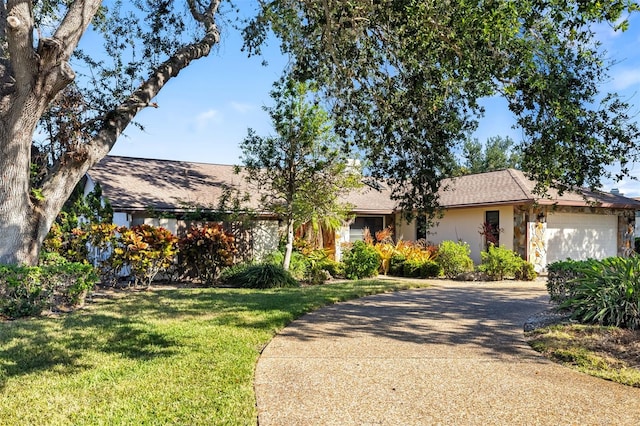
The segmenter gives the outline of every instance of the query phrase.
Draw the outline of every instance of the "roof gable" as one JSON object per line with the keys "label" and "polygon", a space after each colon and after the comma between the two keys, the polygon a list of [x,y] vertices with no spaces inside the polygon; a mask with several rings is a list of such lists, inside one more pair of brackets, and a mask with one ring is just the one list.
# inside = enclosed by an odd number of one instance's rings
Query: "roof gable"
{"label": "roof gable", "polygon": [[542,205],[587,206],[593,206],[609,208],[640,209],[640,202],[617,194],[581,189],[574,191],[565,191],[561,196],[556,189],[550,188],[547,192],[547,196],[541,197],[534,193],[535,181],[528,179],[522,171],[513,169],[502,170],[463,176],[451,179],[445,179],[439,193],[441,205],[446,208],[458,208],[463,207],[504,204],[535,203]]}

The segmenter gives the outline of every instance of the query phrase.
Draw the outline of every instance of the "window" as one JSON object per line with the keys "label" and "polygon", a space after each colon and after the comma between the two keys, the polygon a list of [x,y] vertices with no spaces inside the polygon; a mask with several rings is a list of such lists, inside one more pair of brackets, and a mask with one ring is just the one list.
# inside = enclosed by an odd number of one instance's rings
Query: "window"
{"label": "window", "polygon": [[354,222],[350,226],[350,241],[363,240],[363,232],[365,228],[368,228],[370,232],[372,237],[375,238],[375,233],[384,229],[384,217],[380,216],[360,216],[355,218]]}
{"label": "window", "polygon": [[427,220],[426,215],[422,214],[419,214],[416,218],[416,240],[425,239],[426,241],[428,231]]}
{"label": "window", "polygon": [[495,246],[499,246],[500,242],[499,241],[500,226],[499,219],[499,211],[485,211],[485,222],[484,227],[485,245],[487,249],[490,243],[493,243]]}

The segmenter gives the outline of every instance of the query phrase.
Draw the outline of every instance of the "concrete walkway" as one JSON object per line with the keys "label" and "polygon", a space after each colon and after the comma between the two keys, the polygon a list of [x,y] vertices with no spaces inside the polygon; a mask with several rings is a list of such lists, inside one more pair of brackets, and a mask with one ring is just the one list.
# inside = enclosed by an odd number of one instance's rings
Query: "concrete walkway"
{"label": "concrete walkway", "polygon": [[435,281],[432,288],[372,296],[326,307],[296,320],[273,339],[265,349],[257,365],[255,383],[260,426],[333,425],[640,425],[640,389],[623,386],[585,375],[548,361],[531,349],[523,340],[523,324],[529,316],[548,307],[544,283],[464,283]]}

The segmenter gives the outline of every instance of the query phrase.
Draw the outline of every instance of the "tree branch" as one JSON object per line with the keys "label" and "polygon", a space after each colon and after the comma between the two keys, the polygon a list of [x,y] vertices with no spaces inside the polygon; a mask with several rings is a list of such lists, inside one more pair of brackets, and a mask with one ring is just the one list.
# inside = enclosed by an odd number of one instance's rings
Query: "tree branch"
{"label": "tree branch", "polygon": [[102,2],[99,0],[76,0],[70,5],[64,18],[55,33],[53,38],[58,40],[62,43],[60,53],[61,60],[67,61],[71,56],[73,52],[76,48],[81,38],[97,12]]}
{"label": "tree branch", "polygon": [[[125,101],[106,115],[101,129],[89,144],[83,145],[81,149],[63,156],[53,168],[42,184],[42,193],[45,199],[45,210],[58,209],[58,205],[53,205],[55,197],[49,196],[65,188],[72,187],[89,169],[109,152],[121,134],[134,118],[138,112],[152,104],[152,100],[171,78],[175,77],[193,61],[208,56],[213,46],[219,42],[220,38],[219,32],[211,16],[209,28],[204,37],[199,41],[186,46],[180,50],[155,69],[147,80]],[[207,9],[217,11],[217,7]]]}
{"label": "tree branch", "polygon": [[8,52],[11,64],[12,76],[15,80],[18,90],[29,91],[32,79],[37,70],[36,63],[36,56],[33,47],[33,33],[34,25],[31,2],[18,0],[10,0],[7,2],[6,35]]}

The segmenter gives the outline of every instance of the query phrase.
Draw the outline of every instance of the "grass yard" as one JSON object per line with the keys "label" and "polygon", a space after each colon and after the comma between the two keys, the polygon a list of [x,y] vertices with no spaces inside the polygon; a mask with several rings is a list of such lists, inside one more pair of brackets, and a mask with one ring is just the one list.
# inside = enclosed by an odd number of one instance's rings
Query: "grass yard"
{"label": "grass yard", "polygon": [[267,290],[222,289],[183,289],[120,293],[107,297],[95,297],[84,310],[72,314],[53,317],[0,322],[0,425],[164,424],[216,424],[255,425],[257,416],[253,386],[254,368],[260,352],[277,331],[302,314],[327,304],[372,294],[428,285],[419,281],[368,280],[289,289]]}
{"label": "grass yard", "polygon": [[560,324],[539,329],[527,334],[528,341],[532,348],[540,352],[548,358],[566,366],[591,375],[623,384],[640,388],[640,331],[628,330],[615,327],[608,327],[593,325],[569,324]]}

